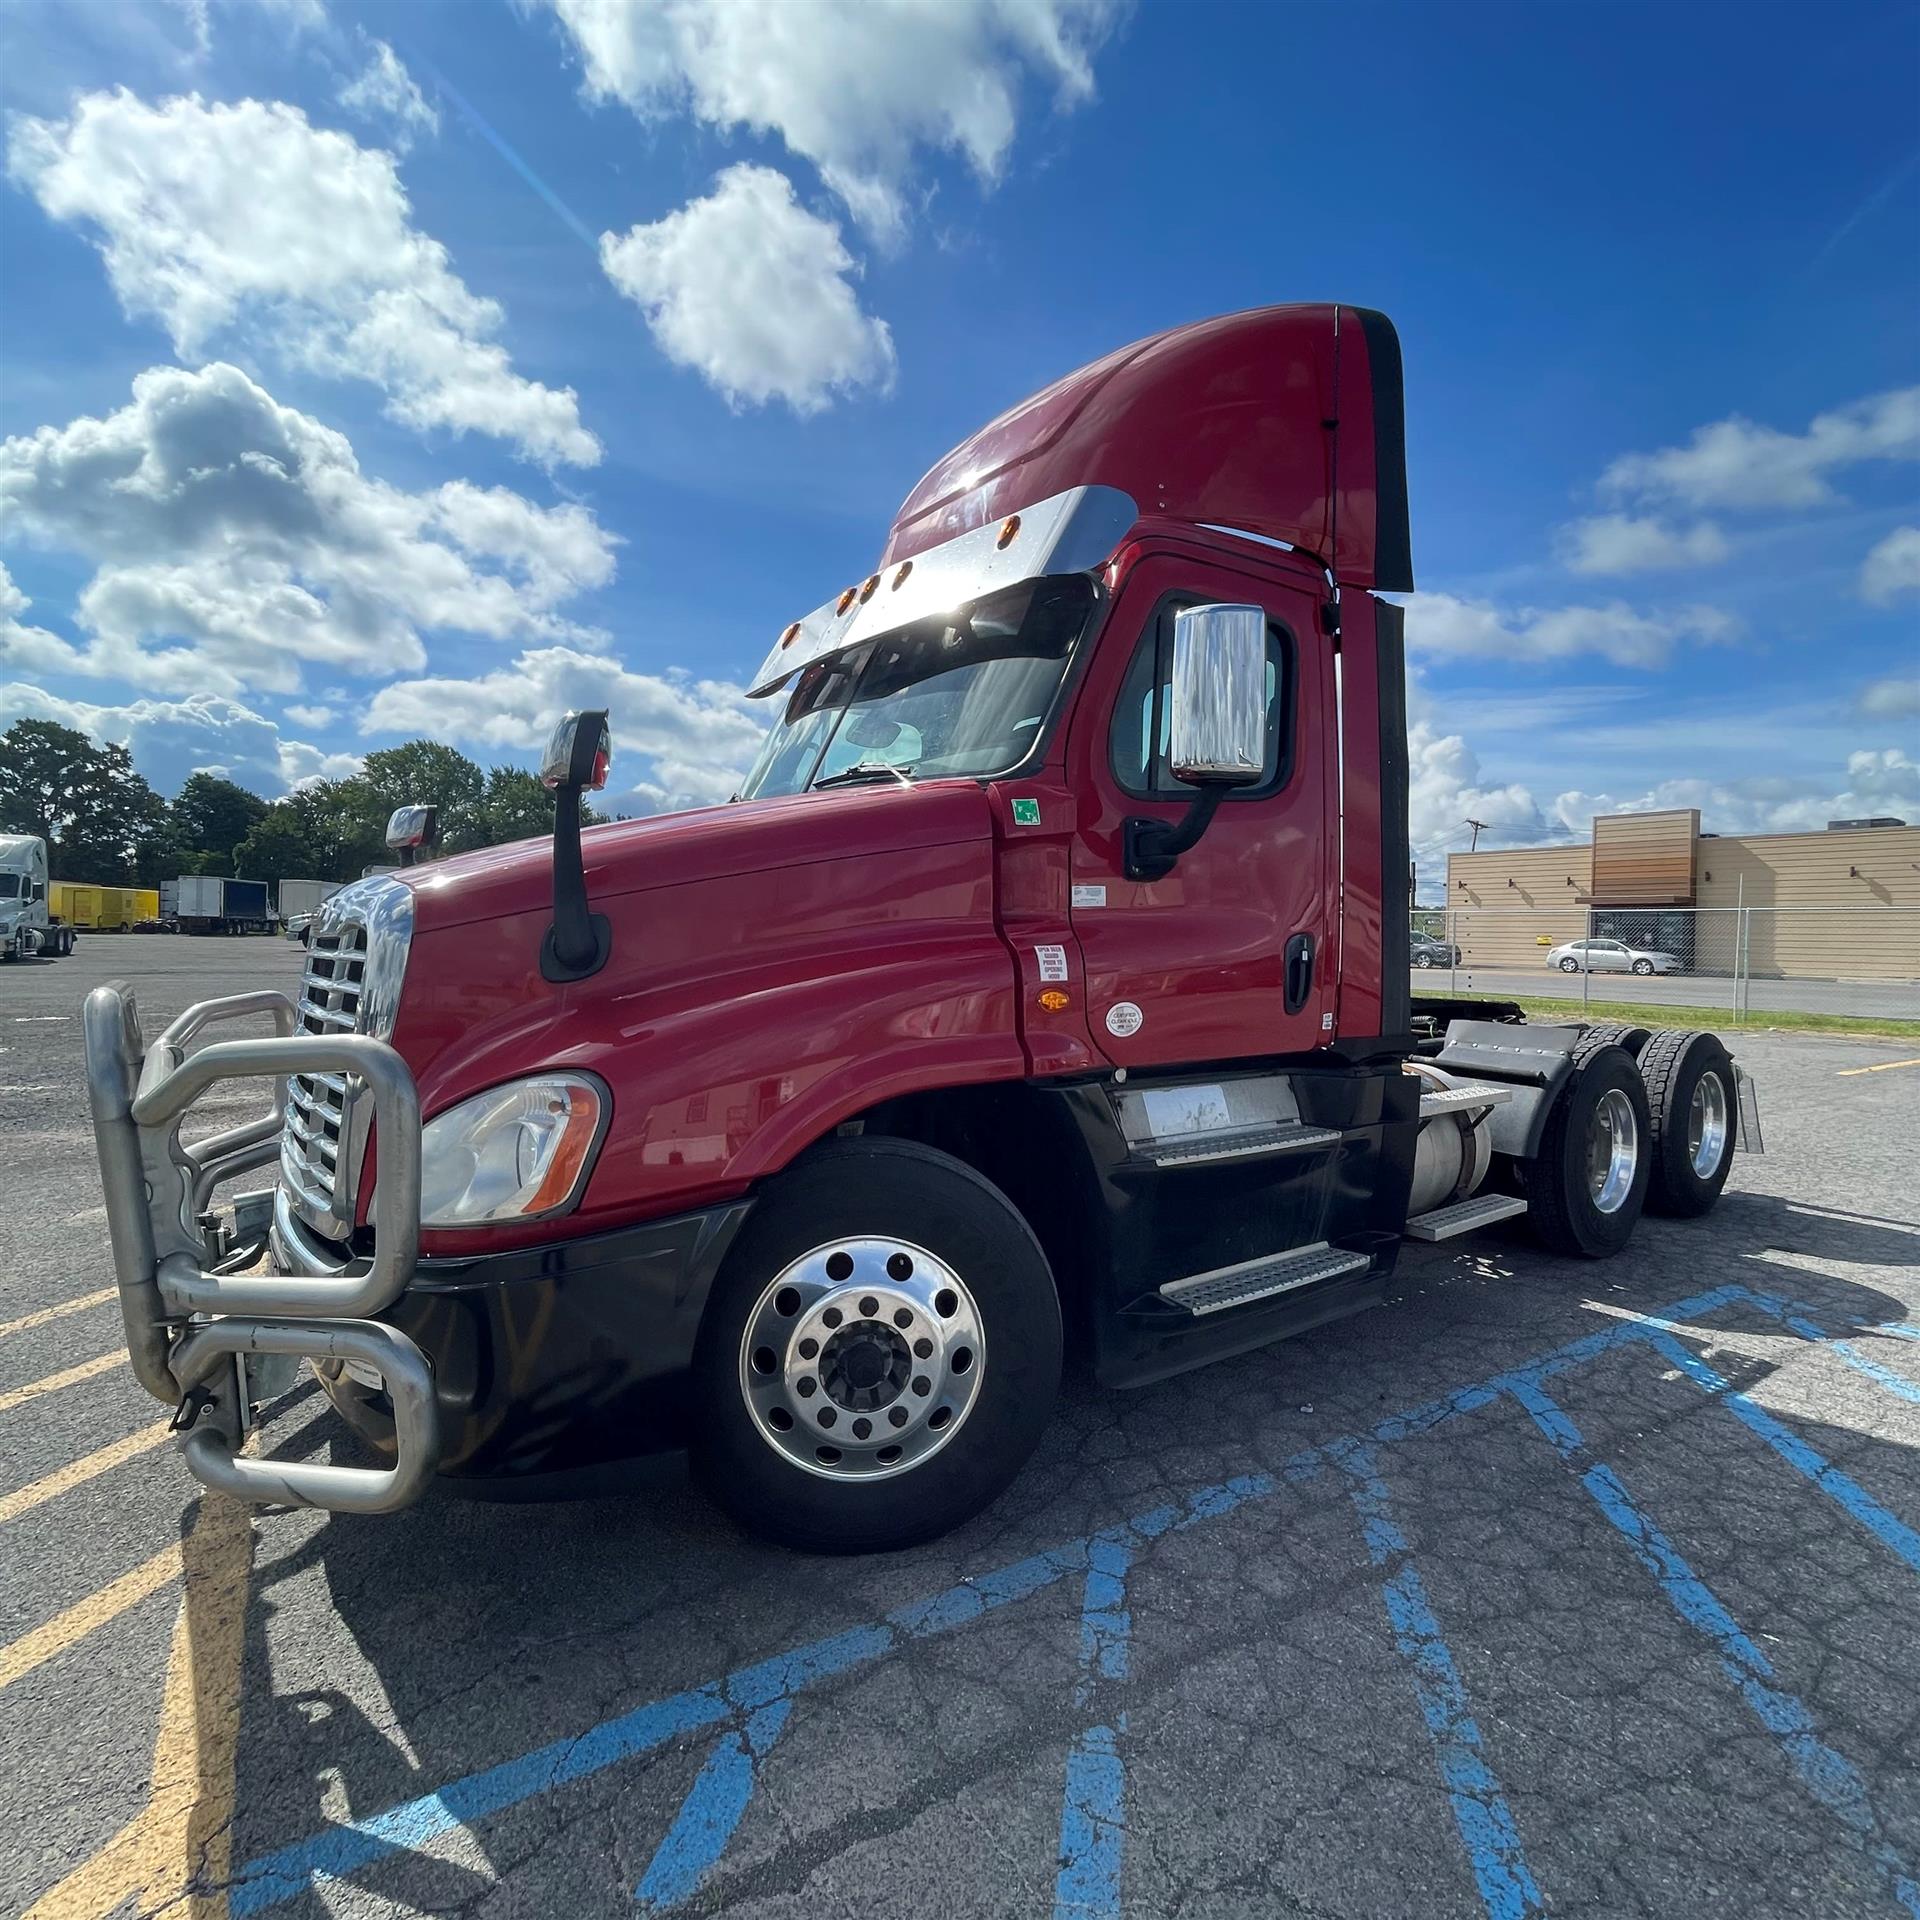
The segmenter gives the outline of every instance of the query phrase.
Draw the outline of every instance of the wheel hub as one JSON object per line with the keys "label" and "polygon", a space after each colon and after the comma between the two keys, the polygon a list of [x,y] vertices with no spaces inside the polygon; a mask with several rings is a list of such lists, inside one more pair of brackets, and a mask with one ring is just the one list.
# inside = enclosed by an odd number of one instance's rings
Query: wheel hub
{"label": "wheel hub", "polygon": [[906,1342],[895,1329],[877,1321],[860,1321],[833,1334],[821,1352],[819,1373],[823,1390],[839,1407],[858,1412],[879,1410],[891,1403],[907,1388],[912,1358]]}
{"label": "wheel hub", "polygon": [[744,1325],[740,1355],[740,1385],[750,1416],[768,1445],[808,1472],[835,1479],[884,1477],[910,1470],[952,1440],[977,1399],[987,1356],[979,1311],[965,1282],[950,1266],[920,1246],[877,1236],[832,1241],[790,1263],[769,1281]]}

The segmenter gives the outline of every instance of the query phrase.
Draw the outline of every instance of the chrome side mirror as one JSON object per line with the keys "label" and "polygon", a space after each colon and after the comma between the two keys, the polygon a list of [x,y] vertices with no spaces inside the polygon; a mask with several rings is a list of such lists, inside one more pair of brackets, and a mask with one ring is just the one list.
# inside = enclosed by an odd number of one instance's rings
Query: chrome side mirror
{"label": "chrome side mirror", "polygon": [[401,866],[410,865],[430,851],[438,841],[440,832],[437,806],[416,803],[395,809],[390,816],[385,835],[386,846],[399,854]]}
{"label": "chrome side mirror", "polygon": [[1267,616],[1263,608],[1251,605],[1209,604],[1183,609],[1175,615],[1170,695],[1169,764],[1176,780],[1198,786],[1217,784],[1230,787],[1259,783],[1265,771],[1267,703]]}
{"label": "chrome side mirror", "polygon": [[1196,790],[1183,818],[1176,822],[1152,817],[1130,817],[1125,824],[1125,871],[1129,879],[1151,881],[1164,877],[1205,832],[1225,793],[1233,788],[1257,784],[1265,775],[1267,719],[1267,614],[1260,606],[1220,603],[1187,608],[1175,616],[1169,695],[1168,764],[1175,778]]}
{"label": "chrome side mirror", "polygon": [[569,711],[554,728],[543,757],[541,780],[555,793],[554,866],[554,918],[543,939],[539,962],[543,977],[558,984],[587,978],[605,965],[611,949],[611,927],[606,915],[590,912],[581,846],[582,791],[603,789],[607,781],[611,755],[610,719],[606,710]]}

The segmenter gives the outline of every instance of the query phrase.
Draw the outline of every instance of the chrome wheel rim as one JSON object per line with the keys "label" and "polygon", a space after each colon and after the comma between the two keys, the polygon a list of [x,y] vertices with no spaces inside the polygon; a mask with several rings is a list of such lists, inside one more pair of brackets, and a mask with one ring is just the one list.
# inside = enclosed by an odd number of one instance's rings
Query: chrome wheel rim
{"label": "chrome wheel rim", "polygon": [[923,1247],[890,1238],[838,1238],[793,1261],[770,1281],[747,1318],[738,1358],[739,1384],[755,1428],[773,1449],[804,1471],[835,1480],[891,1478],[919,1466],[951,1442],[977,1400],[986,1364],[984,1332],[977,1306],[961,1276]]}
{"label": "chrome wheel rim", "polygon": [[1695,1174],[1702,1178],[1710,1178],[1717,1170],[1724,1155],[1728,1134],[1728,1103],[1725,1085],[1717,1071],[1706,1070],[1696,1083],[1690,1100],[1688,1130],[1688,1149]]}
{"label": "chrome wheel rim", "polygon": [[1560,970],[1568,972],[1578,971],[1579,963],[1571,957],[1566,957],[1559,962]]}
{"label": "chrome wheel rim", "polygon": [[1591,1119],[1588,1138],[1588,1180],[1597,1210],[1606,1215],[1619,1211],[1631,1191],[1638,1161],[1638,1128],[1632,1105],[1624,1092],[1613,1087],[1602,1094]]}

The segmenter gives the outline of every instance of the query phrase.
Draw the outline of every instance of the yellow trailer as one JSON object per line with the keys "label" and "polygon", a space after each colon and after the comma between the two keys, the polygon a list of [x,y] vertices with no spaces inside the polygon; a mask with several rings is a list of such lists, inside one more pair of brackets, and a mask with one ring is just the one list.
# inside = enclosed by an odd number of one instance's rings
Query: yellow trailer
{"label": "yellow trailer", "polygon": [[[104,930],[130,931],[143,916],[141,909],[141,890],[131,887],[103,886],[98,889],[101,896],[100,915],[96,924]],[[157,916],[157,894],[155,912]]]}
{"label": "yellow trailer", "polygon": [[101,923],[102,889],[95,885],[55,881],[49,885],[48,909],[51,916],[65,924],[79,928],[97,928]]}
{"label": "yellow trailer", "polygon": [[135,904],[134,924],[158,922],[160,912],[160,902],[158,889],[140,888],[131,890]]}

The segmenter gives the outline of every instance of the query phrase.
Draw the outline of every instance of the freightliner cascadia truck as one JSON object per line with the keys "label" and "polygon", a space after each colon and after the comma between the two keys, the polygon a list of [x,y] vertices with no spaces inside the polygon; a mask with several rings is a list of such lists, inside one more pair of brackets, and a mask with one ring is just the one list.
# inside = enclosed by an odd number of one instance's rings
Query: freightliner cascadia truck
{"label": "freightliner cascadia truck", "polygon": [[[702,1485],[748,1530],[806,1549],[894,1548],[950,1529],[1006,1490],[1047,1424],[1069,1342],[1113,1388],[1155,1381],[1389,1300],[1398,1249],[1522,1215],[1555,1254],[1602,1257],[1623,1247],[1643,1209],[1704,1214],[1725,1184],[1748,1089],[1713,1035],[1525,1023],[1516,1008],[1411,1001],[1402,610],[1379,594],[1411,589],[1399,342],[1385,317],[1356,307],[1296,304],[1208,320],[1120,349],[1009,410],[942,459],[907,496],[872,571],[778,634],[750,689],[770,706],[766,743],[732,804],[581,830],[580,796],[607,776],[606,715],[568,715],[547,751],[555,836],[365,878],[320,905],[299,999],[252,992],[198,1004],[149,1041],[125,987],[96,989],[84,1014],[92,1104],[129,1345],[140,1380],[177,1413],[187,1465],[206,1484],[243,1497],[363,1512],[403,1508],[433,1479],[494,1495],[588,1488],[650,1454],[686,1448]],[[367,1466],[262,1460],[242,1451],[250,1421],[301,1359],[370,1448]],[[277,1111],[188,1147],[180,1118],[221,1079],[280,1075]],[[215,1212],[215,1186],[271,1162],[278,1183]],[[208,1037],[248,1013],[274,1017],[273,1037]]]}

